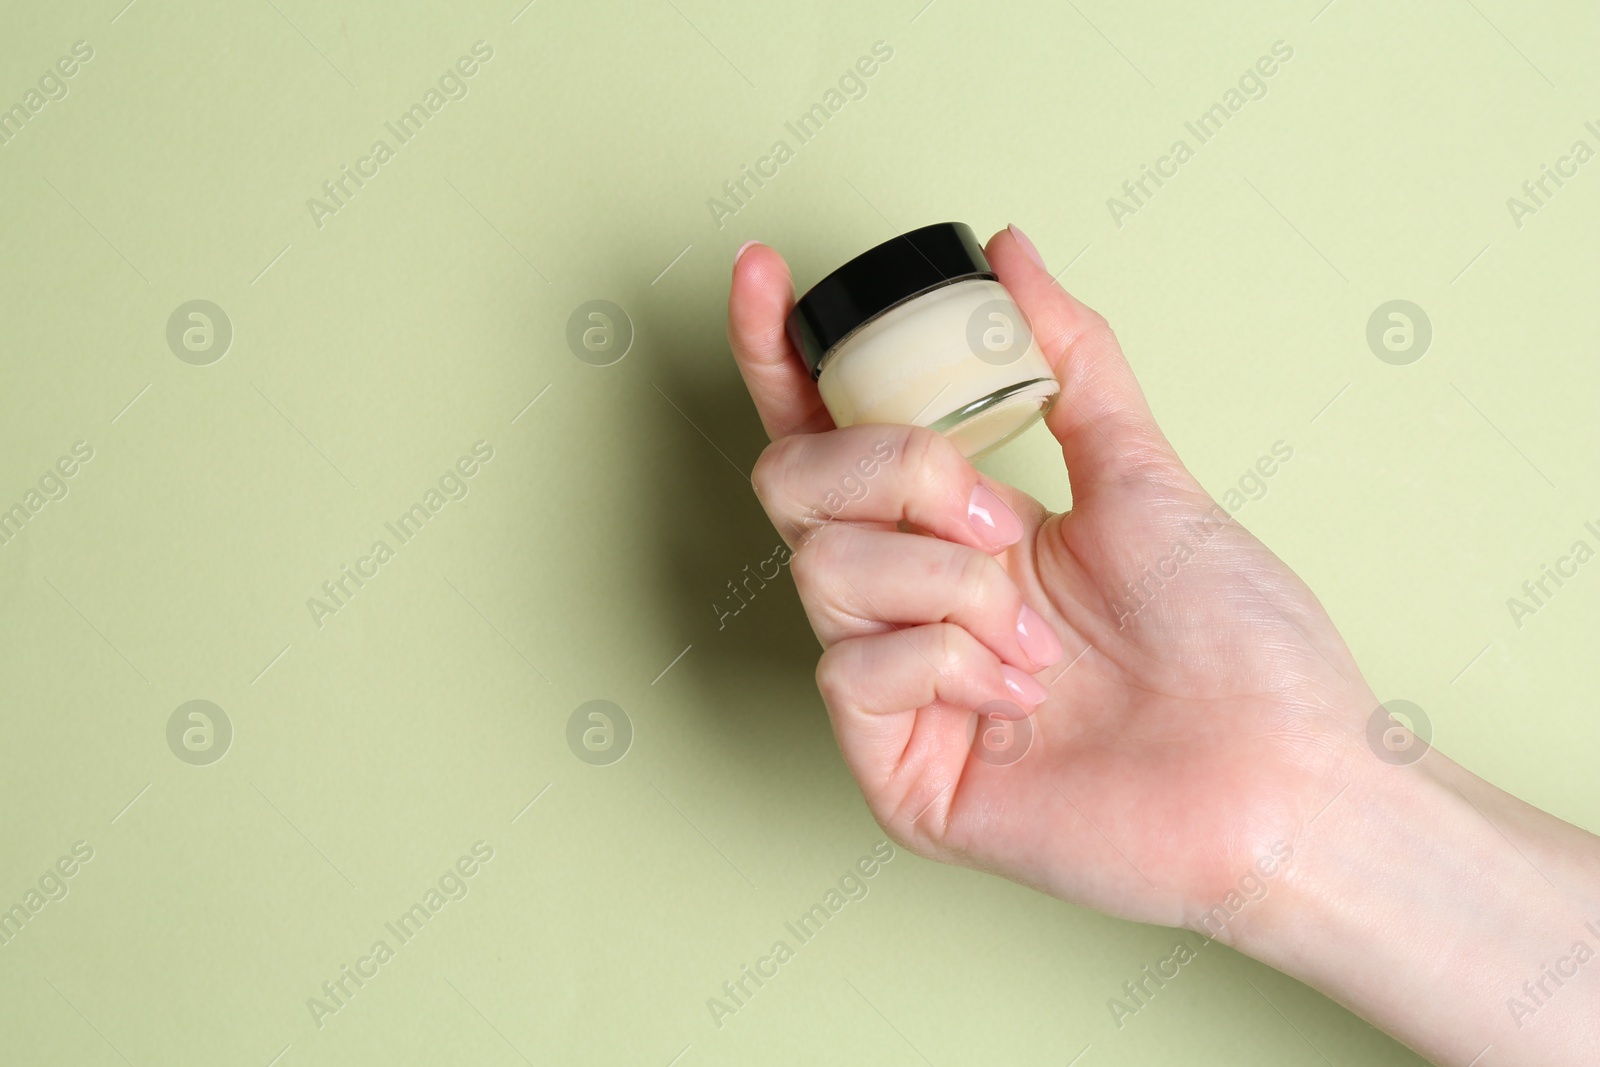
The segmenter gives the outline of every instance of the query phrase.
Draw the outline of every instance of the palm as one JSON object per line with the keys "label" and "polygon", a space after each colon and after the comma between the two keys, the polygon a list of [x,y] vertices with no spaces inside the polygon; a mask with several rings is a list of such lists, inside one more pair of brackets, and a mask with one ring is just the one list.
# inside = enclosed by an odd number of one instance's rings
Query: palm
{"label": "palm", "polygon": [[[969,713],[936,707],[918,710],[912,730],[941,729],[946,739],[919,763],[883,768],[877,801],[900,811],[904,800],[933,806],[916,821],[917,842],[952,859],[1000,870],[1059,895],[1140,920],[1177,924],[1227,894],[1266,844],[1294,839],[1291,827],[1312,816],[1338,790],[1339,762],[1352,729],[1332,709],[1361,705],[1347,697],[1366,688],[1335,630],[1315,598],[1281,561],[1194,487],[1132,486],[1094,498],[1093,507],[1048,518],[1027,543],[1009,552],[1008,569],[1069,638],[1065,665],[1042,673],[1052,696],[1034,715],[1036,736],[1021,759],[1004,723],[984,721],[1004,744],[999,753],[967,740]],[[1161,585],[1145,573],[1143,588],[1132,594],[1123,583],[1141,576],[1147,564]],[[1189,546],[1192,558],[1173,559],[1174,544]]]}

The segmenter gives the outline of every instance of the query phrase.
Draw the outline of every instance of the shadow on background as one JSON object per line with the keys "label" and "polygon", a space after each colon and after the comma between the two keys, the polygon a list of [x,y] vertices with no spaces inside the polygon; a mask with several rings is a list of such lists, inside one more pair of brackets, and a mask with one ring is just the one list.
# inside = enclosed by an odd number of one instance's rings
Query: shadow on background
{"label": "shadow on background", "polygon": [[[725,335],[726,281],[705,298],[674,302],[655,297],[639,300],[641,332],[648,332],[652,365],[640,410],[653,411],[650,437],[669,455],[657,466],[669,474],[650,483],[649,512],[658,523],[647,541],[662,582],[657,588],[663,602],[653,606],[663,617],[687,617],[694,651],[679,665],[698,700],[692,711],[703,743],[714,745],[729,764],[799,775],[814,789],[820,780],[848,783],[815,682],[815,667],[821,648],[802,610],[778,535],[754,494],[747,477],[768,439],[730,353]],[[843,795],[857,808],[861,804],[852,784]],[[779,787],[769,799],[779,800],[789,790]]]}

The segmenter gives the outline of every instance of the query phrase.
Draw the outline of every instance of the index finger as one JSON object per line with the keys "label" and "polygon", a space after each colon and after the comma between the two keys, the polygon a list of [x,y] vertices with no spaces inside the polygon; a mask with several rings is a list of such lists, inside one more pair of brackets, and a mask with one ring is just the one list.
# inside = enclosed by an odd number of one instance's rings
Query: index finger
{"label": "index finger", "polygon": [[758,242],[748,242],[736,257],[729,299],[728,338],[737,364],[770,438],[775,439],[797,433],[811,433],[834,429],[834,424],[803,361],[790,344],[785,333],[785,319],[794,302],[794,289],[787,264],[776,250]]}

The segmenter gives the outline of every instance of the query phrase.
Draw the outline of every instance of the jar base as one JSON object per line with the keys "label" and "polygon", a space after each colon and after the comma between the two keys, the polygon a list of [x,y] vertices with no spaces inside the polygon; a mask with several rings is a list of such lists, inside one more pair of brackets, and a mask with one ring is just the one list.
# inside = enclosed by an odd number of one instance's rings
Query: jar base
{"label": "jar base", "polygon": [[944,416],[929,426],[951,440],[969,460],[980,458],[1016,438],[1049,410],[1059,392],[1059,383],[1053,378],[1040,378],[1014,384],[983,397]]}

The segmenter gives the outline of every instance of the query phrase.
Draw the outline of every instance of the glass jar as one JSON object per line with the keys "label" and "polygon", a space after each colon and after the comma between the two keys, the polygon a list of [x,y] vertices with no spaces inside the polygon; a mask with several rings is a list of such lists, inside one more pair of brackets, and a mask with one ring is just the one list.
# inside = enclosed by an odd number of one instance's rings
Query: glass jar
{"label": "glass jar", "polygon": [[896,423],[926,426],[944,434],[969,458],[981,456],[1009,442],[1050,409],[1060,386],[1037,344],[1025,316],[995,276],[972,229],[963,223],[942,223],[902,234],[852,259],[816,284],[797,303],[785,323],[790,341],[806,361],[835,424]]}

